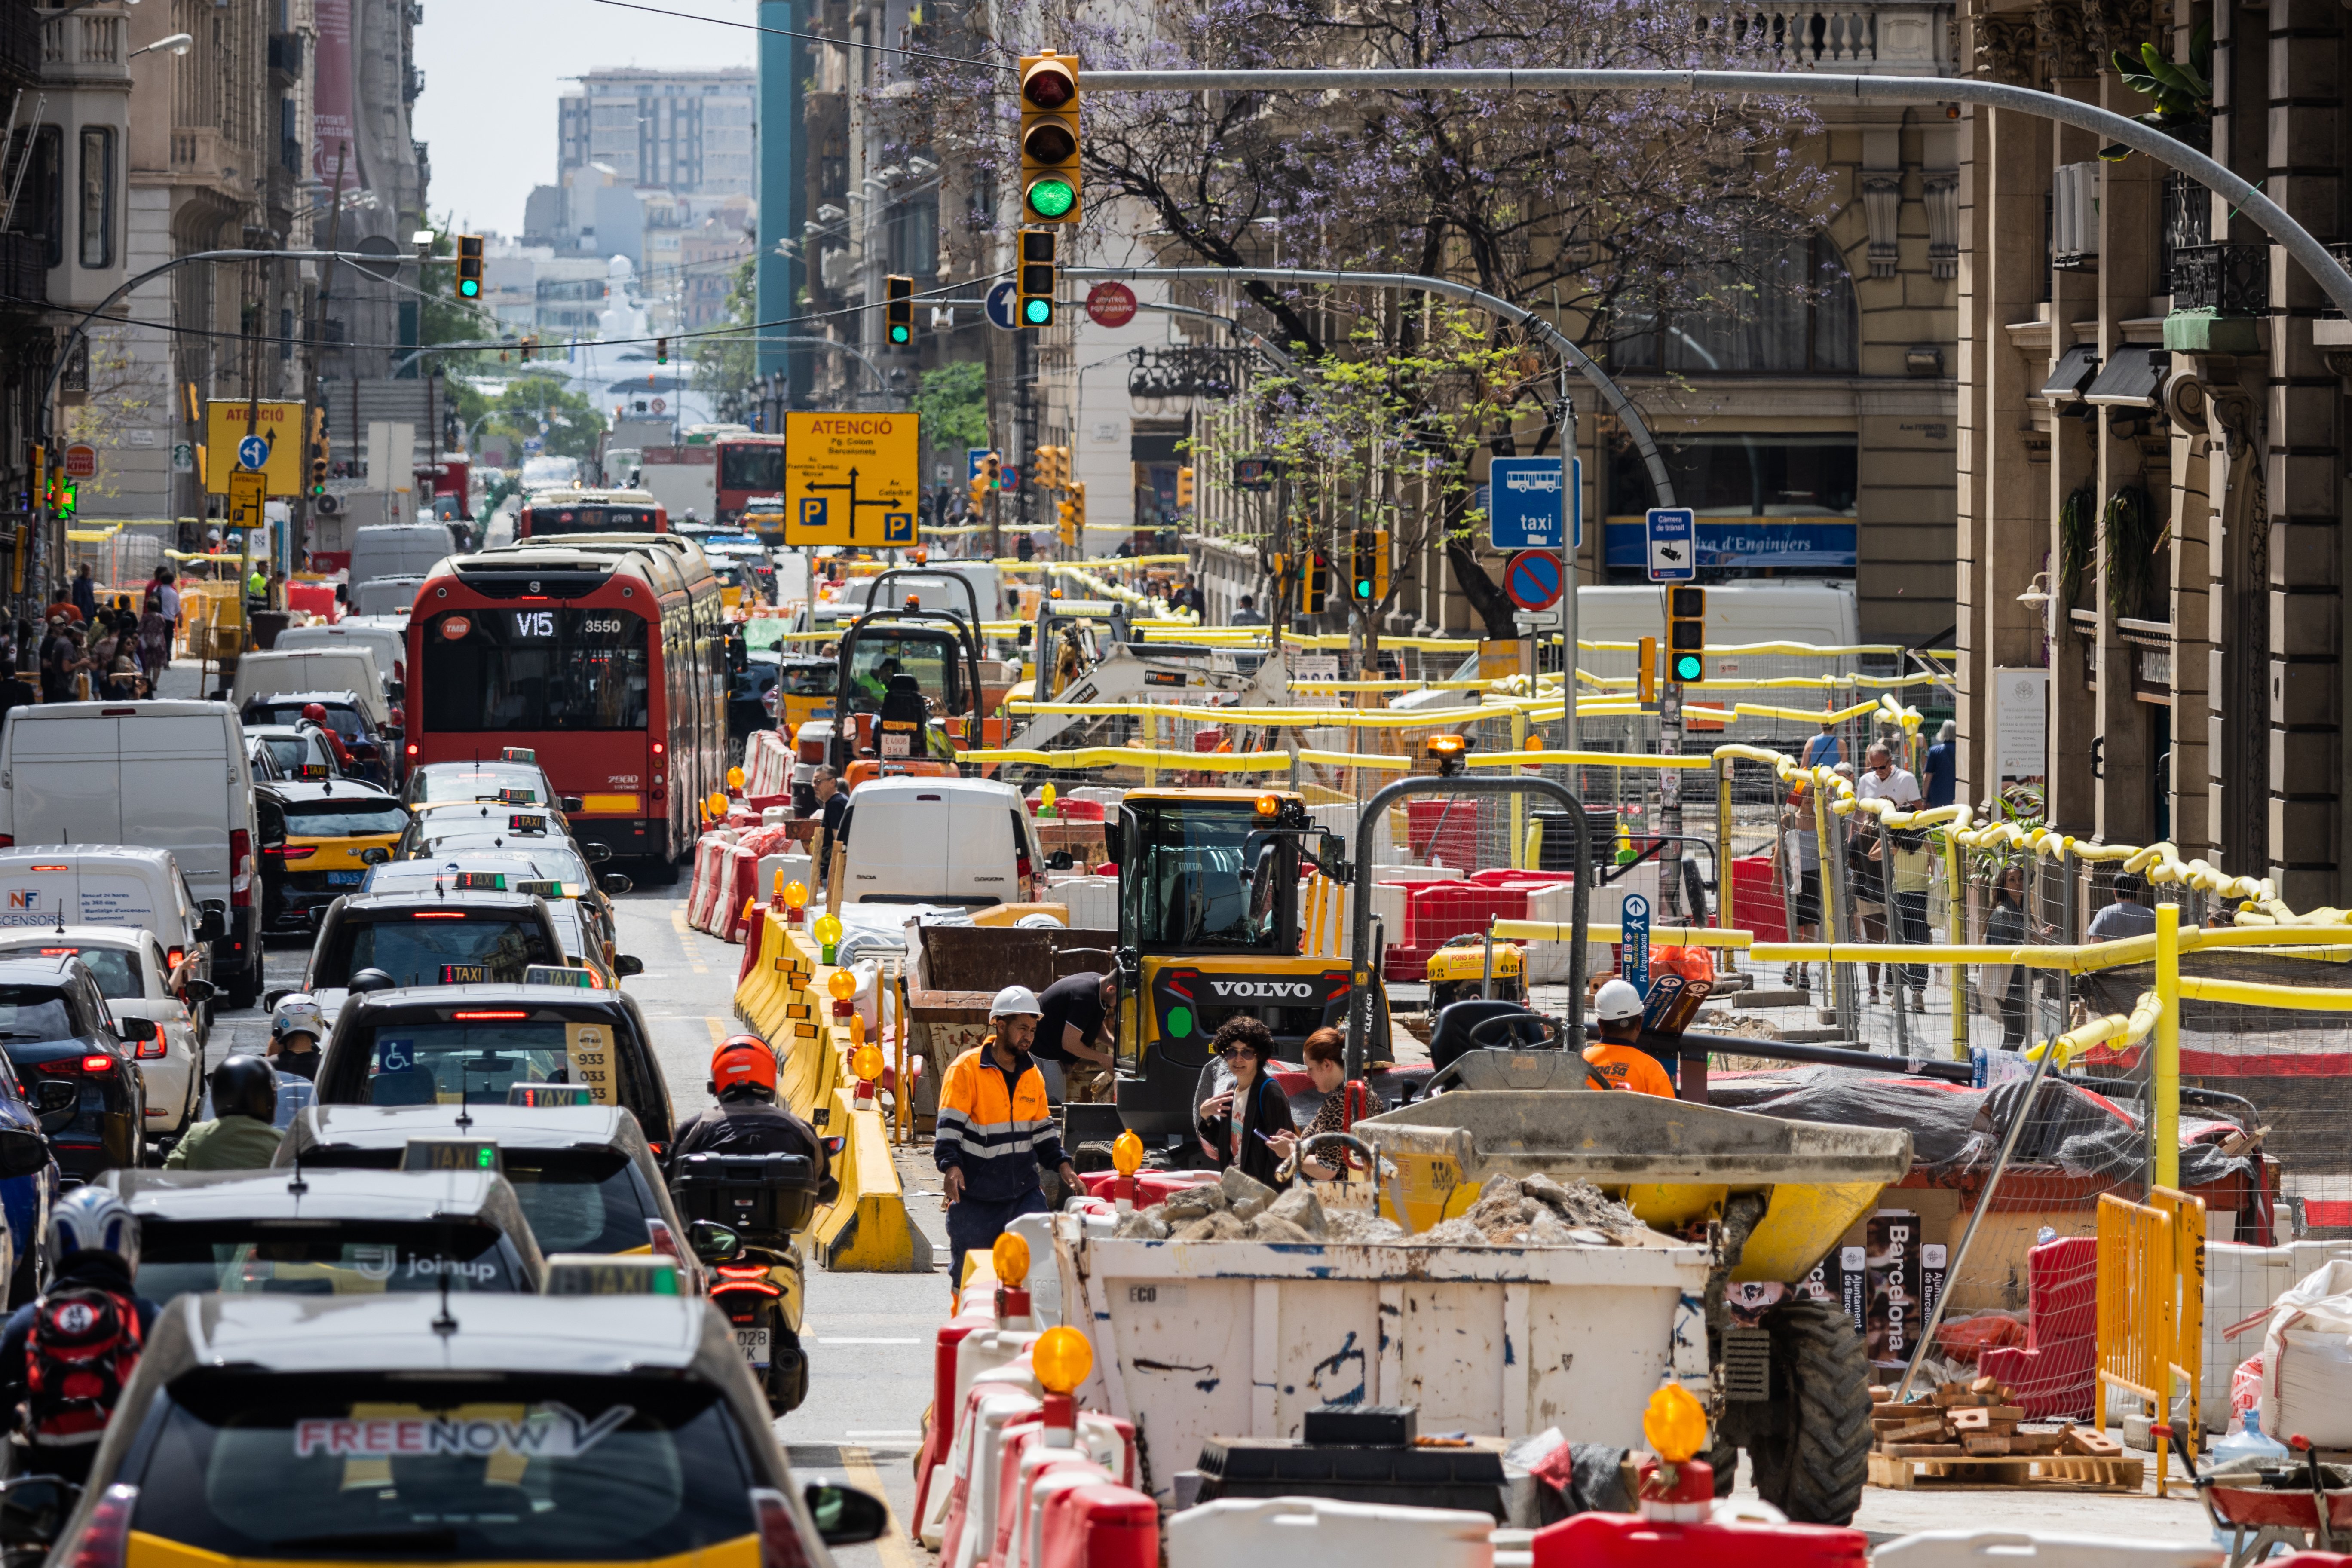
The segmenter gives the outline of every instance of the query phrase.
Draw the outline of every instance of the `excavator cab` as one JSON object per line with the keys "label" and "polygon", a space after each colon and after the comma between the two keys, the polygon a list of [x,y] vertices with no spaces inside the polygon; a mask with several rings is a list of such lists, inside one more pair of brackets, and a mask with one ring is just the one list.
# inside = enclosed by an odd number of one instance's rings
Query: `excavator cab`
{"label": "excavator cab", "polygon": [[[1126,795],[1110,850],[1119,868],[1118,962],[1121,974],[1118,1102],[1122,1122],[1143,1137],[1184,1133],[1191,1126],[1195,1088],[1211,1061],[1210,1043],[1219,1026],[1235,1014],[1252,1014],[1267,1024],[1284,1058],[1295,1060],[1307,1034],[1344,1021],[1352,988],[1345,958],[1300,954],[1301,871],[1308,868],[1342,880],[1344,842],[1314,823],[1297,794],[1219,789],[1142,789]],[[1375,1009],[1375,1037],[1384,1047],[1388,1037],[1384,994]]]}

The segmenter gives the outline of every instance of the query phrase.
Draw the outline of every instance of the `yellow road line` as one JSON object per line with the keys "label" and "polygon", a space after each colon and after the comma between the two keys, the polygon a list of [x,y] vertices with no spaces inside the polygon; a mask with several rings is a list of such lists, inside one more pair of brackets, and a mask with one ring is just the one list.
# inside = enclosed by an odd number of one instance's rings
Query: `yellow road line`
{"label": "yellow road line", "polygon": [[[916,1548],[897,1518],[895,1509],[891,1509],[888,1527],[874,1544],[884,1568],[933,1568],[931,1555]],[[887,1495],[869,1450],[863,1446],[843,1446],[839,1450],[845,1479],[887,1502]]]}

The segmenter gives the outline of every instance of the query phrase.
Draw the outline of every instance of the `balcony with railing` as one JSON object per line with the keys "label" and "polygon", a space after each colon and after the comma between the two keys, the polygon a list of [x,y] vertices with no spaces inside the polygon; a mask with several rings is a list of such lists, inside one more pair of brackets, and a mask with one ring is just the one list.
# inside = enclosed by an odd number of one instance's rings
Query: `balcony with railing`
{"label": "balcony with railing", "polygon": [[42,25],[39,15],[26,0],[13,0],[0,6],[0,88],[9,89],[37,84],[42,72]]}
{"label": "balcony with railing", "polygon": [[1950,5],[1918,2],[1874,4],[1866,0],[1838,0],[1832,4],[1779,6],[1724,5],[1699,25],[1704,37],[1751,59],[1759,51],[1770,66],[1845,73],[1954,76]]}
{"label": "balcony with railing", "polygon": [[2262,352],[2262,324],[2269,310],[2269,247],[2262,244],[2220,242],[2182,245],[2171,248],[2169,261],[2172,309],[2165,322],[2165,348],[2178,352],[2242,354]]}
{"label": "balcony with railing", "polygon": [[41,25],[42,71],[49,80],[121,79],[125,71],[124,19],[121,15],[80,15],[53,18]]}

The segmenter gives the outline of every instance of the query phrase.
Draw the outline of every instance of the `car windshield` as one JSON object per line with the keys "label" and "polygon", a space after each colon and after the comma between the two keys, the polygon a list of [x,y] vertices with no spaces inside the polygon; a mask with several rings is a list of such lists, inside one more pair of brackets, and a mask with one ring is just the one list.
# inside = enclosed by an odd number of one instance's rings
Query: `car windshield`
{"label": "car windshield", "polygon": [[[598,1104],[614,1104],[613,1027],[602,1021],[580,1021],[546,1014],[534,1017],[530,1008],[487,1005],[456,1010],[449,1021],[385,1022],[353,1038],[366,1064],[363,1102],[384,1106],[503,1100],[516,1084],[579,1083],[587,1085]],[[335,1099],[358,1087],[340,1070],[327,1098]]]}
{"label": "car windshield", "polygon": [[851,692],[853,710],[877,710],[892,674],[905,673],[915,678],[924,697],[941,702],[941,712],[961,711],[961,667],[956,663],[952,643],[942,636],[899,636],[870,630],[858,634],[852,651]]}
{"label": "car windshield", "polygon": [[785,447],[780,442],[722,445],[719,450],[719,488],[731,490],[745,489],[766,493],[781,492],[785,483]]}
{"label": "car windshield", "polygon": [[401,834],[408,825],[409,816],[396,802],[381,796],[356,795],[348,798],[331,797],[310,801],[288,801],[283,807],[289,836],[325,837]]}
{"label": "car windshield", "polygon": [[534,801],[546,799],[546,781],[542,773],[534,767],[423,768],[411,776],[410,799],[426,803],[499,799],[504,791],[527,791]]}
{"label": "car windshield", "polygon": [[159,1303],[188,1292],[334,1295],[437,1290],[446,1279],[450,1290],[509,1293],[526,1289],[493,1227],[483,1225],[304,1220],[298,1228],[267,1220],[173,1222],[150,1218],[142,1223],[137,1287],[140,1294]]}
{"label": "car windshield", "polygon": [[327,767],[331,759],[322,747],[308,736],[270,735],[260,737],[260,743],[289,777],[301,777],[305,766]]}
{"label": "car windshield", "polygon": [[310,983],[316,987],[347,986],[351,975],[370,967],[386,972],[398,986],[487,982],[520,983],[530,963],[560,963],[536,921],[473,911],[423,910],[363,920],[347,918],[338,924],[332,942],[315,959]]}
{"label": "car windshield", "polygon": [[781,666],[780,682],[785,693],[794,696],[833,696],[837,689],[838,667],[836,662],[829,660],[820,663],[796,663]]}
{"label": "car windshield", "polygon": [[237,1369],[197,1369],[171,1384],[161,1431],[141,1467],[120,1477],[138,1489],[132,1531],[205,1553],[233,1559],[581,1562],[673,1559],[752,1536],[749,1490],[761,1483],[723,1398],[713,1388],[676,1379],[495,1374],[475,1381],[438,1374],[427,1383],[392,1374],[269,1374]]}
{"label": "car windshield", "polygon": [[647,722],[649,689],[646,624],[638,615],[608,609],[499,607],[436,614],[424,632],[425,728],[438,732],[643,730]]}
{"label": "car windshield", "polygon": [[591,874],[577,853],[562,844],[534,842],[528,851],[483,850],[478,848],[435,861],[413,860],[388,863],[372,869],[363,890],[374,892],[431,889],[437,881],[446,888],[454,886],[459,877],[502,879],[503,886],[491,890],[520,891],[525,881],[555,881],[569,889],[588,887]]}
{"label": "car windshield", "polygon": [[38,955],[49,957],[79,956],[96,979],[104,996],[110,1001],[142,998],[145,994],[137,953],[128,950],[47,943],[17,945],[0,950],[0,958]]}
{"label": "car windshield", "polygon": [[71,1005],[57,987],[32,985],[0,985],[0,1041],[42,1042],[67,1039],[76,1036]]}
{"label": "car windshield", "polygon": [[583,533],[654,531],[657,525],[655,507],[541,503],[525,510],[529,537],[538,538]]}
{"label": "car windshield", "polygon": [[628,1156],[620,1151],[509,1149],[501,1152],[506,1173],[517,1193],[541,1252],[616,1253],[647,1246],[646,1220],[660,1217],[646,1198]]}
{"label": "car windshield", "polygon": [[[244,712],[243,721],[247,726],[283,725],[290,727],[304,718],[304,709],[314,704],[303,701],[276,702],[267,700],[257,700],[248,703]],[[324,704],[325,722],[348,742],[364,738],[364,721],[356,709],[339,704]]]}
{"label": "car windshield", "polygon": [[[1135,811],[1140,842],[1127,849],[1138,874],[1123,894],[1132,901],[1128,922],[1139,926],[1140,941],[1177,946],[1260,946],[1271,926],[1267,898],[1253,899],[1252,872],[1265,864],[1272,845],[1256,830],[1254,813],[1231,806],[1194,807],[1156,801]],[[1258,878],[1262,891],[1271,893],[1270,881]]]}

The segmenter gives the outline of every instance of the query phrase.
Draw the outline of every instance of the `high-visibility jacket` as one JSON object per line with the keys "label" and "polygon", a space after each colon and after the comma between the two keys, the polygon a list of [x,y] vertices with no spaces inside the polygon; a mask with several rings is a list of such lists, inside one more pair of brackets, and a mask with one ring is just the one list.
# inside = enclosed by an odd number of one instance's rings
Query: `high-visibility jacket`
{"label": "high-visibility jacket", "polygon": [[935,1127],[934,1160],[940,1170],[961,1169],[966,1197],[984,1202],[1003,1201],[1037,1190],[1037,1169],[1058,1170],[1065,1158],[1050,1111],[1044,1078],[1024,1052],[1015,1071],[1009,1073],[991,1059],[991,1048],[984,1045],[963,1053],[949,1066],[942,1083]]}
{"label": "high-visibility jacket", "polygon": [[1587,1062],[1615,1089],[1633,1090],[1669,1099],[1676,1098],[1675,1087],[1654,1058],[1637,1047],[1602,1042],[1587,1047],[1582,1053]]}

